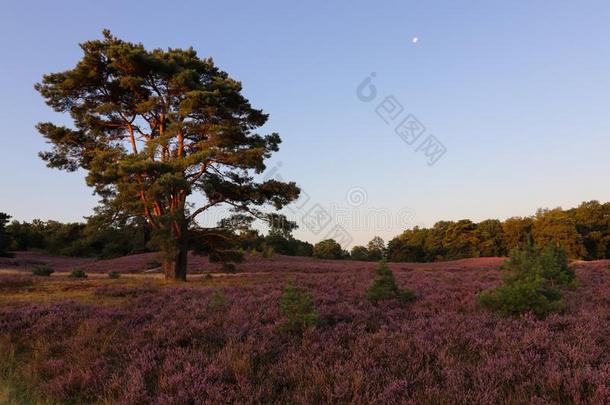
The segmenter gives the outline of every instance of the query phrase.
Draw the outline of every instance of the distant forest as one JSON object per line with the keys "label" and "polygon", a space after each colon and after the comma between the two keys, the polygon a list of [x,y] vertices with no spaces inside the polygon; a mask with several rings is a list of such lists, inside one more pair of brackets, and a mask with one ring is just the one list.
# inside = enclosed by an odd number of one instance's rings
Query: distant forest
{"label": "distant forest", "polygon": [[415,228],[407,230],[389,242],[387,249],[388,261],[426,262],[478,257],[505,256],[513,249],[530,242],[537,246],[553,245],[562,247],[572,259],[598,260],[610,258],[610,203],[601,204],[597,200],[581,203],[577,208],[565,210],[560,208],[552,209],[539,209],[535,215],[527,217],[513,217],[503,221],[490,219],[477,223],[466,219],[457,221],[439,221],[431,228]]}
{"label": "distant forest", "polygon": [[[232,230],[235,237],[235,247],[248,252],[261,252],[265,255],[279,254],[297,256],[313,256],[332,259],[377,260],[383,257],[392,262],[428,262],[480,257],[505,256],[513,249],[529,242],[537,246],[553,245],[562,247],[572,259],[596,260],[610,258],[610,204],[591,200],[571,209],[539,209],[534,216],[510,218],[504,221],[490,219],[477,223],[467,219],[456,221],[440,221],[430,228],[413,228],[390,240],[387,245],[377,236],[366,246],[354,246],[350,252],[342,250],[340,246],[327,240],[314,245],[294,238],[290,229],[271,228],[265,236],[258,231],[248,227]],[[107,225],[101,217],[91,216],[86,223],[65,223],[35,220],[31,222],[10,221],[10,216],[0,213],[0,251],[39,250],[54,254],[108,258],[130,254],[157,250],[146,224],[139,219]]]}

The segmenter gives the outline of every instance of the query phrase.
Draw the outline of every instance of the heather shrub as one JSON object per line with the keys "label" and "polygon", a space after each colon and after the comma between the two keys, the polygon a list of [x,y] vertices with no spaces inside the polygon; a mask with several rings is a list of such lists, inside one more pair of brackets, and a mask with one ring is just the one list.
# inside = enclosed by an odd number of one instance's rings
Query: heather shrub
{"label": "heather shrub", "polygon": [[114,298],[137,297],[148,294],[156,293],[159,291],[156,287],[149,285],[133,286],[111,285],[107,285],[96,288],[95,293],[96,296],[109,297]]}
{"label": "heather shrub", "polygon": [[85,271],[81,269],[76,269],[72,271],[70,275],[71,278],[80,279],[85,279],[88,277]]}
{"label": "heather shrub", "polygon": [[553,312],[559,312],[565,309],[565,304],[559,287],[577,287],[574,270],[569,266],[567,255],[561,248],[554,246],[549,246],[539,249],[529,244],[522,248],[513,250],[503,266],[505,272],[503,285],[479,294],[477,300],[482,307],[499,313],[504,316],[509,316],[532,312],[539,317],[543,317]]}
{"label": "heather shrub", "polygon": [[50,266],[45,264],[40,264],[42,265],[35,265],[32,270],[32,274],[36,276],[45,276],[47,277],[51,275],[54,271]]}
{"label": "heather shrub", "polygon": [[[14,389],[22,383],[35,398],[18,398],[10,403],[98,404],[295,403],[525,404],[532,403],[607,404],[610,375],[610,321],[607,298],[610,293],[610,271],[599,271],[599,264],[578,263],[578,278],[582,285],[580,293],[569,296],[570,311],[540,319],[532,315],[503,319],[480,309],[473,298],[476,292],[497,282],[500,273],[496,268],[468,267],[459,270],[437,264],[433,269],[394,273],[400,286],[403,280],[418,293],[418,301],[405,310],[399,305],[372,306],[361,301],[372,280],[372,271],[357,263],[331,263],[327,269],[300,273],[284,272],[256,278],[256,283],[229,283],[219,290],[204,284],[176,285],[152,284],[148,294],[140,283],[107,283],[95,293],[118,297],[119,305],[106,305],[109,300],[72,299],[0,304],[0,370],[13,366],[13,379],[0,379],[0,404],[4,381]],[[323,324],[307,330],[304,337],[282,334],[277,326],[287,321],[279,307],[279,297],[288,278],[312,293]],[[213,312],[208,306],[215,290],[222,291],[231,307]]]}
{"label": "heather shrub", "polygon": [[117,279],[121,277],[120,273],[116,272],[117,271],[113,271],[108,274],[109,278],[113,279]]}
{"label": "heather shrub", "polygon": [[287,318],[287,322],[282,325],[281,331],[294,334],[300,334],[306,329],[315,325],[319,319],[319,315],[314,303],[312,296],[289,283],[284,289],[280,302],[280,308],[283,315]]}
{"label": "heather shrub", "polygon": [[373,303],[384,300],[395,299],[402,302],[407,302],[412,301],[415,297],[414,293],[408,289],[402,290],[397,286],[394,275],[385,262],[380,262],[375,271],[375,277],[372,284],[367,291],[366,298]]}

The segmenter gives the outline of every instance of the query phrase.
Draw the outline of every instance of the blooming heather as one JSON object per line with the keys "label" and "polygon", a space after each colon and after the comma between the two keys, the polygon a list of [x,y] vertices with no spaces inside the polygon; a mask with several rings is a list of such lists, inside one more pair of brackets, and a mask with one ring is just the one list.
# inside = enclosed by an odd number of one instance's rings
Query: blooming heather
{"label": "blooming heather", "polygon": [[[610,273],[604,264],[589,263],[577,266],[576,275],[582,288],[566,292],[567,311],[540,319],[530,315],[503,319],[476,306],[475,294],[500,283],[500,271],[492,269],[414,270],[398,267],[394,269],[397,284],[411,287],[420,298],[404,307],[391,300],[374,305],[364,298],[373,277],[372,268],[363,269],[238,275],[240,283],[215,287],[199,281],[187,285],[136,289],[118,284],[95,291],[97,299],[128,299],[128,304],[113,305],[71,300],[39,304],[17,302],[0,307],[0,358],[15,360],[3,370],[10,369],[12,384],[26,386],[30,395],[59,402],[156,403],[374,403],[580,403],[601,404],[610,402]],[[311,293],[320,318],[315,328],[306,329],[302,337],[277,333],[284,319],[279,307],[282,288],[290,279]],[[225,297],[226,306],[210,305],[217,290]]]}

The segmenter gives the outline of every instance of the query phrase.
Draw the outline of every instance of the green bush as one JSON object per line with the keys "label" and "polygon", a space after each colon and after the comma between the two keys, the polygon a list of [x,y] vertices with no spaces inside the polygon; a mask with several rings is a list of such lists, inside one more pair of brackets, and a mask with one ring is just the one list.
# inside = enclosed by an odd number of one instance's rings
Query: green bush
{"label": "green bush", "polygon": [[45,276],[47,277],[51,275],[54,271],[49,265],[43,264],[41,265],[37,265],[33,267],[32,274],[36,276]]}
{"label": "green bush", "polygon": [[208,308],[213,311],[218,311],[228,306],[228,302],[224,294],[220,291],[215,291],[212,296],[208,305]]}
{"label": "green bush", "polygon": [[375,277],[372,284],[366,294],[366,298],[370,301],[374,303],[384,300],[396,299],[397,300],[404,303],[411,301],[415,299],[415,294],[410,289],[400,290],[396,283],[393,272],[389,268],[385,262],[380,262],[375,271]]}
{"label": "green bush", "polygon": [[270,258],[274,256],[275,252],[272,246],[268,245],[266,245],[263,249],[262,253],[262,257],[265,258]]}
{"label": "green bush", "polygon": [[559,290],[549,285],[548,281],[539,276],[532,278],[515,279],[497,288],[482,292],[478,297],[479,304],[484,308],[498,313],[503,316],[509,316],[518,315],[527,312],[531,312],[539,317],[543,317],[553,312],[559,312],[565,309],[565,303]]}
{"label": "green bush", "polygon": [[480,305],[484,308],[498,313],[503,316],[518,315],[530,311],[539,317],[543,317],[553,312],[559,312],[565,310],[565,304],[559,287],[575,288],[577,284],[574,271],[569,265],[566,252],[557,246],[546,246],[540,250],[529,244],[522,248],[511,251],[509,257],[503,266],[505,273],[502,286],[480,293],[477,298]]}
{"label": "green bush", "polygon": [[280,309],[287,319],[287,322],[280,328],[284,332],[295,334],[300,334],[308,328],[314,326],[318,322],[319,316],[314,303],[313,299],[311,295],[299,289],[291,284],[284,288],[282,296],[280,300]]}
{"label": "green bush", "polygon": [[120,273],[116,272],[117,271],[113,271],[108,274],[109,278],[113,279],[117,279],[121,277]]}
{"label": "green bush", "polygon": [[88,277],[85,271],[81,269],[76,269],[72,271],[70,275],[71,278],[80,279],[85,279]]}

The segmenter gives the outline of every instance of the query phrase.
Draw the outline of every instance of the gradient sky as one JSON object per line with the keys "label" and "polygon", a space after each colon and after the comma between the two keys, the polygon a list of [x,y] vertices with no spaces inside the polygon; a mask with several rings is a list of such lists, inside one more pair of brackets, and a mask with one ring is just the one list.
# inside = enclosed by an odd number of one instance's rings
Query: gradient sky
{"label": "gradient sky", "polygon": [[[218,66],[242,82],[251,103],[271,115],[265,130],[280,132],[284,144],[270,163],[284,179],[296,181],[310,197],[303,210],[319,204],[358,242],[364,243],[377,233],[387,240],[411,225],[433,225],[437,220],[469,218],[476,220],[532,214],[538,207],[573,206],[586,199],[610,200],[608,177],[610,169],[610,1],[536,1],[419,1],[356,2],[352,1],[239,1],[148,2],[3,1],[0,13],[0,209],[23,221],[35,218],[76,221],[89,214],[98,200],[84,184],[83,173],[70,174],[46,168],[36,154],[46,146],[34,127],[37,121],[67,121],[47,107],[32,87],[44,73],[70,69],[82,55],[77,43],[100,37],[104,27],[123,39],[142,43],[147,47],[194,47],[201,56],[212,56]],[[374,110],[386,95],[392,95],[427,127],[445,146],[448,152],[433,166],[428,166],[424,155],[402,141]],[[356,87],[373,71],[379,98],[367,104],[356,97]],[[295,234],[314,243],[325,236],[329,228],[315,234],[303,225]],[[354,188],[366,198],[355,208],[348,204],[346,196]]]}

